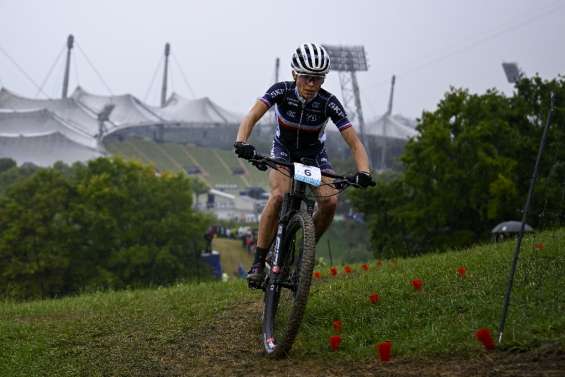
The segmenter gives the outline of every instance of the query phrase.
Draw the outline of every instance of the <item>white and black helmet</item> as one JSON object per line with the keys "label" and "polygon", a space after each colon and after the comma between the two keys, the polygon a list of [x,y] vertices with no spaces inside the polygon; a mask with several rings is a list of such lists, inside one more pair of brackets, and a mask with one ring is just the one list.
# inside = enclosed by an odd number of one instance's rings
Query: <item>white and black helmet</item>
{"label": "white and black helmet", "polygon": [[303,43],[294,51],[291,62],[291,68],[297,73],[317,75],[324,75],[328,73],[330,68],[330,59],[329,55],[323,46],[315,43]]}

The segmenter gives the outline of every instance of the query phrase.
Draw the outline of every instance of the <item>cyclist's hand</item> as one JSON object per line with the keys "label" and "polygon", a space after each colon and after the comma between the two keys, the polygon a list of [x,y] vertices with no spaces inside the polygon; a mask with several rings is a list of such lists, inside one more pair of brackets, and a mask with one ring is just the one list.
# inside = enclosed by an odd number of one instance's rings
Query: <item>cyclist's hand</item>
{"label": "cyclist's hand", "polygon": [[234,145],[235,150],[235,154],[240,158],[248,160],[250,160],[254,158],[256,154],[255,147],[252,145],[245,142],[236,142]]}
{"label": "cyclist's hand", "polygon": [[366,188],[370,186],[375,186],[376,184],[373,180],[369,172],[359,172],[352,178],[353,182],[363,188]]}

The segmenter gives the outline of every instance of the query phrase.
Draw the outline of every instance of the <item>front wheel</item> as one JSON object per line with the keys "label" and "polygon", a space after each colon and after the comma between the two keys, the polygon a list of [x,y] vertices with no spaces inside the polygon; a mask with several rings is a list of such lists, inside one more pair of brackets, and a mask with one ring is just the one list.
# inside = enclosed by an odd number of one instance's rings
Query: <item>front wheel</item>
{"label": "front wheel", "polygon": [[312,218],[306,213],[301,211],[292,216],[285,230],[281,245],[280,255],[284,257],[281,266],[281,270],[276,279],[274,274],[270,272],[265,291],[263,323],[263,336],[264,346],[267,354],[276,358],[285,357],[291,348],[299,329],[307,303],[315,260],[315,234]]}

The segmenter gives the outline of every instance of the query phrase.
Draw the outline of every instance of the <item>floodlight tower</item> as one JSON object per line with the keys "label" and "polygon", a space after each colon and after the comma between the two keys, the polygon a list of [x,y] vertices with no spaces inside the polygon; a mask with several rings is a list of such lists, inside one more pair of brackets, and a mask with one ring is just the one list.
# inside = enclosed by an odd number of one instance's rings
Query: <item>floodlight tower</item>
{"label": "floodlight tower", "polygon": [[[331,61],[330,70],[339,72],[340,83],[343,99],[343,104],[351,120],[357,120],[359,127],[362,142],[364,144],[370,159],[369,144],[365,134],[365,127],[361,103],[359,87],[356,74],[357,71],[368,71],[364,46],[339,46],[323,45],[329,54]],[[352,100],[355,106],[355,111],[353,111]]]}
{"label": "floodlight tower", "polygon": [[514,84],[519,81],[519,79],[523,77],[525,75],[521,71],[516,63],[503,62],[502,65],[504,71],[508,82],[512,84]]}

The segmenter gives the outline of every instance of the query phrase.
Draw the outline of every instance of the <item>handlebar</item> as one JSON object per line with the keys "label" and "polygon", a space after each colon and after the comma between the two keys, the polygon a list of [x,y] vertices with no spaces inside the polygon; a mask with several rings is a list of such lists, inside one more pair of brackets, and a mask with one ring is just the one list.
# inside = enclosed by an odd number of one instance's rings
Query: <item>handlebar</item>
{"label": "handlebar", "polygon": [[[265,170],[269,167],[276,170],[279,170],[279,166],[284,166],[290,169],[293,176],[294,172],[294,164],[287,161],[272,158],[272,157],[258,153],[256,152],[254,157],[249,160],[252,164],[260,170]],[[326,171],[321,171],[321,175],[327,177],[335,179],[332,183],[336,189],[344,189],[349,186],[353,186],[357,188],[361,188],[361,186],[355,183],[352,177],[347,177],[339,175]]]}

